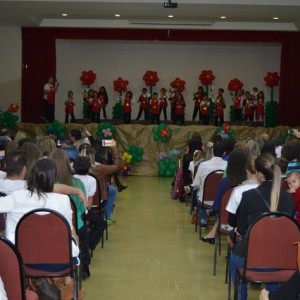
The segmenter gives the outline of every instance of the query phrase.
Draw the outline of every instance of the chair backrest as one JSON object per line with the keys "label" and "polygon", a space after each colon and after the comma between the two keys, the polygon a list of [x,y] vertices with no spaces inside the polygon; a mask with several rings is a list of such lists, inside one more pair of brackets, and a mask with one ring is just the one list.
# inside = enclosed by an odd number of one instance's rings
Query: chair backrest
{"label": "chair backrest", "polygon": [[247,268],[267,268],[283,270],[297,270],[297,248],[292,244],[300,240],[300,233],[299,226],[296,221],[286,214],[274,212],[264,214],[255,220],[248,230],[246,237],[247,242],[245,263]]}
{"label": "chair backrest", "polygon": [[222,170],[217,170],[208,174],[204,182],[202,203],[203,202],[206,201],[211,201],[215,198],[218,187],[218,185],[224,174],[224,171]]}
{"label": "chair backrest", "polygon": [[0,275],[4,284],[5,289],[8,299],[19,299],[25,300],[26,298],[24,284],[24,278],[22,266],[22,259],[20,254],[18,250],[15,245],[5,238],[0,236]]}
{"label": "chair backrest", "polygon": [[227,204],[229,200],[233,190],[236,186],[231,186],[226,190],[222,196],[220,205],[219,218],[219,226],[226,224],[228,224],[228,212],[226,209]]}
{"label": "chair backrest", "polygon": [[16,245],[23,259],[25,274],[32,277],[39,276],[62,276],[72,274],[73,263],[72,262],[72,252],[71,229],[66,219],[59,213],[53,210],[47,209],[37,209],[29,212],[22,217],[19,221],[16,228]]}
{"label": "chair backrest", "polygon": [[94,174],[90,173],[89,174],[89,175],[96,179],[96,191],[93,197],[92,209],[93,208],[100,208],[101,206],[101,198],[102,198],[101,196],[100,183],[98,179]]}

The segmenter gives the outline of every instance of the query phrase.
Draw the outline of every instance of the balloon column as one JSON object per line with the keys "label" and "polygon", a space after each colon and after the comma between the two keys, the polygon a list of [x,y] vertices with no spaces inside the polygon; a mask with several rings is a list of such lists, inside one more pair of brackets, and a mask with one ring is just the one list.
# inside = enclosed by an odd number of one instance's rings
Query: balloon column
{"label": "balloon column", "polygon": [[131,159],[130,164],[132,164],[136,162],[139,163],[141,163],[143,159],[144,150],[143,149],[138,147],[134,145],[131,145],[128,150],[129,155],[131,155]]}
{"label": "balloon column", "polygon": [[16,125],[17,120],[18,122],[19,117],[13,114],[13,112],[9,111],[7,111],[0,114],[0,122],[1,128],[15,129]]}
{"label": "balloon column", "polygon": [[222,139],[226,140],[230,140],[233,137],[234,133],[234,129],[232,129],[230,125],[226,123],[224,123],[223,122],[222,127],[218,127],[216,131],[216,135],[218,135],[222,137]]}
{"label": "balloon column", "polygon": [[278,122],[278,102],[274,101],[273,102],[274,94],[274,86],[278,86],[280,78],[277,72],[268,72],[266,76],[264,78],[265,81],[267,86],[270,87],[271,91],[271,101],[266,102],[266,110],[265,125],[268,127],[276,127]]}
{"label": "balloon column", "polygon": [[122,101],[121,103],[122,97],[122,93],[127,91],[127,86],[129,83],[129,81],[127,80],[122,79],[122,77],[118,77],[116,81],[115,79],[113,82],[114,86],[114,90],[119,93],[118,102],[113,106],[113,110],[112,117],[114,120],[121,120],[122,118]]}
{"label": "balloon column", "polygon": [[55,120],[52,123],[48,124],[47,129],[48,134],[56,136],[58,139],[62,139],[65,135],[65,126],[60,123],[59,121]]}
{"label": "balloon column", "polygon": [[163,123],[161,124],[152,128],[153,138],[156,141],[161,141],[162,143],[166,143],[170,141],[172,134],[172,133],[171,129]]}
{"label": "balloon column", "polygon": [[97,136],[98,136],[104,139],[113,139],[115,137],[116,131],[116,127],[114,126],[110,123],[99,123],[97,127]]}
{"label": "balloon column", "polygon": [[230,82],[228,84],[228,89],[231,94],[232,94],[238,91],[238,90],[243,88],[243,83],[238,79],[237,78],[230,80]]}
{"label": "balloon column", "polygon": [[161,177],[171,177],[175,175],[177,169],[177,165],[176,161],[169,158],[170,157],[165,157],[163,158],[158,160],[157,164],[158,166],[158,175]]}
{"label": "balloon column", "polygon": [[172,88],[177,87],[180,92],[183,92],[185,89],[185,81],[180,79],[181,78],[176,77],[175,80],[173,80],[170,84]]}

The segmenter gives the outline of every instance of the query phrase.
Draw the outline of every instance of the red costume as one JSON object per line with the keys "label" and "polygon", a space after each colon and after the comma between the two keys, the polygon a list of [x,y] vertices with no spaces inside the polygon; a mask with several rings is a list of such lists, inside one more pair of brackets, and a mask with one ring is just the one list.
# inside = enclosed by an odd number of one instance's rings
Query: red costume
{"label": "red costume", "polygon": [[185,103],[183,99],[177,99],[175,103],[175,115],[184,115],[185,111],[184,106],[185,108]]}
{"label": "red costume", "polygon": [[241,106],[241,96],[236,96],[234,102],[234,109],[239,109]]}
{"label": "red costume", "polygon": [[72,99],[67,99],[69,100],[65,102],[65,112],[68,113],[74,113],[74,106],[75,104],[72,100],[74,99],[70,98]]}
{"label": "red costume", "polygon": [[223,109],[226,107],[224,102],[222,97],[221,99],[217,100],[217,102],[215,104],[215,115],[216,117],[220,117],[224,115],[224,113]]}
{"label": "red costume", "polygon": [[159,103],[158,99],[152,99],[151,102],[151,114],[154,115],[158,115],[160,114],[160,110]]}
{"label": "red costume", "polygon": [[99,98],[101,103],[101,107],[105,108],[107,105],[108,101],[105,95],[99,95]]}
{"label": "red costume", "polygon": [[244,108],[244,115],[247,116],[253,116],[254,114],[254,105],[252,100],[250,99],[245,99],[243,104]]}
{"label": "red costume", "polygon": [[93,98],[91,103],[90,104],[91,108],[92,106],[92,113],[100,113],[100,111],[101,103],[99,98]]}
{"label": "red costume", "polygon": [[256,119],[263,119],[265,113],[264,108],[264,104],[263,99],[259,99],[257,100],[256,113]]}
{"label": "red costume", "polygon": [[161,97],[160,95],[160,105],[159,103],[160,108],[167,108],[168,105],[167,100],[167,96],[166,95],[162,95]]}
{"label": "red costume", "polygon": [[127,97],[124,99],[123,106],[123,112],[127,113],[131,113],[131,98]]}
{"label": "red costume", "polygon": [[139,98],[140,105],[140,109],[145,110],[143,109],[147,109],[149,108],[148,101],[148,96],[146,94],[142,94]]}
{"label": "red costume", "polygon": [[201,110],[201,114],[204,115],[209,115],[209,102],[207,101],[202,101],[200,108]]}
{"label": "red costume", "polygon": [[47,100],[48,104],[54,104],[55,100],[55,85],[51,83],[48,83],[48,85],[50,89],[49,93],[47,95]]}
{"label": "red costume", "polygon": [[196,94],[198,95],[196,96],[194,101],[195,101],[194,105],[195,107],[199,107],[202,105],[200,105],[202,101],[203,97],[203,94],[199,93],[200,94]]}

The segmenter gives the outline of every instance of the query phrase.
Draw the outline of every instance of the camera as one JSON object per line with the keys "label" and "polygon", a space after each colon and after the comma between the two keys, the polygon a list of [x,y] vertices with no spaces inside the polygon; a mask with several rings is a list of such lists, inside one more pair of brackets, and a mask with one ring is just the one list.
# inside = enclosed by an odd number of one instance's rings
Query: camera
{"label": "camera", "polygon": [[164,2],[164,8],[177,8],[178,4],[177,6],[177,3],[172,3],[171,0],[167,1],[169,2]]}
{"label": "camera", "polygon": [[113,140],[102,140],[102,146],[105,147],[111,147],[116,146],[116,142]]}

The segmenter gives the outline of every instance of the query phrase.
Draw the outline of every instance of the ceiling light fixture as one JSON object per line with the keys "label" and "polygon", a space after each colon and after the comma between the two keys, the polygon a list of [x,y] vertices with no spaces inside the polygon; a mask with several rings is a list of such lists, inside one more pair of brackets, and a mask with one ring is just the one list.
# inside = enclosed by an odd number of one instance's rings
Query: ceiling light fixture
{"label": "ceiling light fixture", "polygon": [[168,18],[173,18],[175,16],[171,15],[168,15]]}
{"label": "ceiling light fixture", "polygon": [[67,17],[69,15],[67,13],[63,13],[62,15],[63,17]]}
{"label": "ceiling light fixture", "polygon": [[115,14],[115,17],[120,17],[120,14]]}
{"label": "ceiling light fixture", "polygon": [[178,4],[176,3],[174,3],[170,0],[167,1],[169,2],[164,2],[164,8],[177,8],[178,6]]}
{"label": "ceiling light fixture", "polygon": [[279,17],[273,17],[273,20],[279,20]]}
{"label": "ceiling light fixture", "polygon": [[226,19],[228,17],[224,16],[221,16],[220,19]]}

